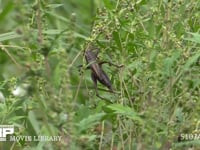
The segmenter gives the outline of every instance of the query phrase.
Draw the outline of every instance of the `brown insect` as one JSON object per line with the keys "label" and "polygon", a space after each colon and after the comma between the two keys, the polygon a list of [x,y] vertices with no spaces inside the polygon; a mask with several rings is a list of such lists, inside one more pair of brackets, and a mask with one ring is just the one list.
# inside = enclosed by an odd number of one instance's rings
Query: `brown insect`
{"label": "brown insect", "polygon": [[113,93],[115,91],[113,91],[111,82],[109,78],[102,68],[102,64],[107,63],[110,65],[113,65],[117,67],[122,67],[122,65],[119,66],[114,64],[110,62],[104,61],[98,62],[98,54],[99,50],[97,49],[93,50],[86,50],[85,53],[85,58],[88,65],[87,69],[91,69],[91,77],[93,81],[96,93],[97,96],[101,98],[103,98],[98,94],[97,85],[97,81],[98,81],[109,89],[109,91]]}

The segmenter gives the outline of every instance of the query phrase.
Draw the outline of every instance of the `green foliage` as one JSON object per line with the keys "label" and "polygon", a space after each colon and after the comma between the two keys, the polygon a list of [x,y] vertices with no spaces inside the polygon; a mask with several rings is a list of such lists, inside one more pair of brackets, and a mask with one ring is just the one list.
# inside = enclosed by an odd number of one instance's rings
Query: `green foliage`
{"label": "green foliage", "polygon": [[[110,109],[115,112],[112,113],[124,116],[136,121],[141,122],[139,123],[144,123],[143,121],[138,115],[132,108],[123,106],[119,104],[111,104],[113,105],[109,105],[108,104],[107,109]],[[110,114],[112,114],[111,111]]]}
{"label": "green foliage", "polygon": [[[38,0],[30,1],[17,1],[9,0],[0,2],[0,98],[1,124],[13,124],[15,128],[15,135],[42,136],[62,136],[62,140],[55,142],[27,141],[23,139],[17,142],[0,142],[0,149],[9,149],[13,150],[24,149],[48,149],[52,150],[59,149],[68,149],[77,150],[86,149],[90,150],[103,149],[154,149],[187,149],[191,146],[195,148],[199,148],[199,140],[180,140],[181,134],[189,134],[200,133],[199,120],[200,104],[199,100],[200,94],[200,52],[199,48],[200,39],[199,26],[200,20],[199,16],[200,2],[193,0],[189,1],[183,0],[170,1],[162,0],[157,1],[137,0],[94,0],[87,1],[75,0],[60,1],[56,0],[42,1]],[[103,64],[103,68],[111,80],[115,93],[108,93],[103,85],[98,84],[99,93],[104,99],[97,98],[90,77],[90,71],[84,70],[88,67],[83,57],[83,53],[90,44],[100,49],[99,60],[110,61],[116,64],[123,64],[123,68],[116,68]],[[82,73],[78,72],[80,64]]]}

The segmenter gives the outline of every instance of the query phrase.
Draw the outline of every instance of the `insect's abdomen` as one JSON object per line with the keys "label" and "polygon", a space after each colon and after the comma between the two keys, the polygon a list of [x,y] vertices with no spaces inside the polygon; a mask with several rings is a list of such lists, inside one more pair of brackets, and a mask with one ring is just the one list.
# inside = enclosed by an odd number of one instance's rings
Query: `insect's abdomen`
{"label": "insect's abdomen", "polygon": [[103,70],[101,68],[101,78],[98,78],[98,81],[104,85],[109,89],[112,91],[112,86],[111,82],[109,78]]}

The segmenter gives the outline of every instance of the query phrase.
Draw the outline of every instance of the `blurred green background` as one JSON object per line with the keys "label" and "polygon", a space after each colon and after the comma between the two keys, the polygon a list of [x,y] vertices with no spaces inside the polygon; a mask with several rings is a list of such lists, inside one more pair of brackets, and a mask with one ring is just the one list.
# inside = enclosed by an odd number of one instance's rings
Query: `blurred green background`
{"label": "blurred green background", "polygon": [[[100,149],[105,150],[109,149],[113,150],[172,149],[187,149],[191,147],[196,150],[200,144],[198,139],[184,139],[183,134],[200,134],[200,33],[200,2],[195,0],[177,0],[173,1],[161,0],[78,0],[50,0],[46,1],[38,0],[27,1],[23,0],[0,0],[0,117],[1,125],[10,124],[15,126],[15,136],[37,136],[41,135],[52,136],[62,136],[62,140],[57,142],[27,141],[22,140],[15,142],[0,142],[0,149],[23,150],[35,149],[62,150],[93,150]],[[115,68],[104,64],[103,68],[111,80],[115,94],[107,92],[102,85],[98,84],[100,95],[105,99],[100,99],[96,96],[90,76],[90,71],[83,69],[87,67],[83,56],[86,45],[94,45],[100,49],[99,59],[112,62],[116,64],[123,64],[124,68]],[[84,68],[78,68],[81,64]]]}

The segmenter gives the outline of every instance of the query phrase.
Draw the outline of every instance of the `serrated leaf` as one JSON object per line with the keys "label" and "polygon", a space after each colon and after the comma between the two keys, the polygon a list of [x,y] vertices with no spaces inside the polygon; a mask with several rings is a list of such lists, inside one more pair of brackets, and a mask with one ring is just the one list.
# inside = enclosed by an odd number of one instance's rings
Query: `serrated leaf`
{"label": "serrated leaf", "polygon": [[[200,145],[200,140],[196,140],[198,139],[194,140],[189,140],[179,142],[175,143],[174,144],[174,148],[182,147],[185,146],[183,147],[194,145]],[[185,137],[186,140],[187,139],[190,137],[188,136],[189,134],[184,134],[180,136],[183,136],[180,138],[183,138],[183,141]],[[193,136],[192,135],[192,134],[189,135]]]}
{"label": "serrated leaf", "polygon": [[192,41],[193,42],[200,43],[200,34],[196,33],[193,33],[189,32],[187,33],[192,35],[192,37],[190,38],[184,38],[184,40]]}
{"label": "serrated leaf", "polygon": [[188,70],[192,64],[193,64],[197,62],[200,56],[200,52],[197,52],[197,53],[193,55],[193,56],[188,59],[183,67],[184,70]]}
{"label": "serrated leaf", "polygon": [[179,107],[177,108],[176,108],[175,112],[176,118],[179,122],[183,122],[184,118],[183,109]]}
{"label": "serrated leaf", "polygon": [[80,132],[92,127],[93,126],[97,124],[98,124],[101,119],[105,114],[106,113],[99,113],[91,115],[86,118],[85,118],[78,123],[77,126],[80,128],[78,128]]}
{"label": "serrated leaf", "polygon": [[164,61],[163,73],[168,76],[172,75],[173,73],[173,69],[175,61],[177,61],[177,60],[180,56],[181,53],[178,51],[177,51],[173,53],[171,57],[166,58]]}
{"label": "serrated leaf", "polygon": [[106,107],[114,111],[115,114],[122,115],[131,119],[135,121],[138,121],[143,124],[143,120],[142,119],[138,114],[138,113],[134,111],[134,109],[127,106],[124,106],[120,104],[113,104],[109,105]]}

